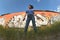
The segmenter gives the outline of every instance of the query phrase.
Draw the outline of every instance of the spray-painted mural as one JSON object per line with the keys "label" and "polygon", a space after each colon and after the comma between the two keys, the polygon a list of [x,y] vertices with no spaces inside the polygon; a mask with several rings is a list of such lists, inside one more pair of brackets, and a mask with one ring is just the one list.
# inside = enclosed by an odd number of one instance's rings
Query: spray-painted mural
{"label": "spray-painted mural", "polygon": [[[25,25],[27,16],[26,16],[24,21],[23,19],[25,18],[21,15],[17,15],[19,16],[14,16],[10,21],[8,25],[11,27],[24,27]],[[48,21],[47,18],[39,14],[38,13],[35,17],[36,26],[47,25]],[[31,20],[29,26],[32,26],[32,22]]]}
{"label": "spray-painted mural", "polygon": [[[0,18],[0,25],[4,25],[4,26],[8,25],[9,27],[18,27],[18,28],[24,28],[25,27],[26,19],[28,17],[26,16],[25,19],[24,19],[24,16],[26,14],[25,12],[16,12],[16,13],[6,14],[6,15],[1,16],[1,18]],[[60,21],[60,14],[58,12],[53,12],[53,11],[43,11],[43,10],[35,10],[34,12],[35,12],[36,15],[35,15],[35,22],[36,22],[36,26],[38,27],[39,26],[40,27],[41,25],[48,25],[49,22],[51,24],[54,23],[54,21],[58,21],[59,20]],[[31,20],[29,26],[32,26],[32,21]],[[24,19],[24,20],[23,19]]]}

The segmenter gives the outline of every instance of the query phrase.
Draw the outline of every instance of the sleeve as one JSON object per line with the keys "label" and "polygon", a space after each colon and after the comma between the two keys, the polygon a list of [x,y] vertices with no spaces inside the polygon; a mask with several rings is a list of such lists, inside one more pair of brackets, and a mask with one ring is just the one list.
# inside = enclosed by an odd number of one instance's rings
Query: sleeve
{"label": "sleeve", "polygon": [[33,13],[34,15],[34,11],[33,9]]}

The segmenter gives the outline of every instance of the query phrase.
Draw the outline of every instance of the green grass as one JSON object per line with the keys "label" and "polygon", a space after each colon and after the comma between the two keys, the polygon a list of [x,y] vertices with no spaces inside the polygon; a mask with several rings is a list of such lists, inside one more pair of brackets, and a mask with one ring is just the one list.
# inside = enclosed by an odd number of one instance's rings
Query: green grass
{"label": "green grass", "polygon": [[55,23],[49,26],[42,26],[38,28],[37,29],[37,33],[34,32],[33,28],[31,28],[31,30],[27,32],[27,34],[24,33],[24,29],[14,28],[6,28],[8,29],[4,28],[3,27],[2,25],[0,25],[0,40],[2,38],[4,40],[47,40],[48,38],[49,37],[54,35],[55,36],[55,40],[58,35],[56,34],[60,33],[60,22],[55,22]]}

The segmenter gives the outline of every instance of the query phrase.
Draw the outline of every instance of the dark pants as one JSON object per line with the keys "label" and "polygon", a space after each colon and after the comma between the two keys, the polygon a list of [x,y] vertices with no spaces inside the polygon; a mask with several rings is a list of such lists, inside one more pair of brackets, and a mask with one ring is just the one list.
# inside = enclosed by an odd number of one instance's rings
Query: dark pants
{"label": "dark pants", "polygon": [[28,27],[31,20],[32,20],[33,27],[35,32],[36,32],[36,27],[34,15],[28,15],[27,18],[25,28],[24,32],[27,32]]}

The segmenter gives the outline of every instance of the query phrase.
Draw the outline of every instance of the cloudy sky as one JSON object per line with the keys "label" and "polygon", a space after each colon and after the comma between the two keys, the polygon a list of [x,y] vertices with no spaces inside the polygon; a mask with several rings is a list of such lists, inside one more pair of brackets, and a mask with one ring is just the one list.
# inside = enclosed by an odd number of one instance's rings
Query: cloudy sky
{"label": "cloudy sky", "polygon": [[0,15],[7,13],[11,13],[16,12],[26,11],[28,8],[26,7],[30,4],[32,4],[33,5],[35,10],[47,10],[58,11],[60,7],[60,0],[0,0]]}

